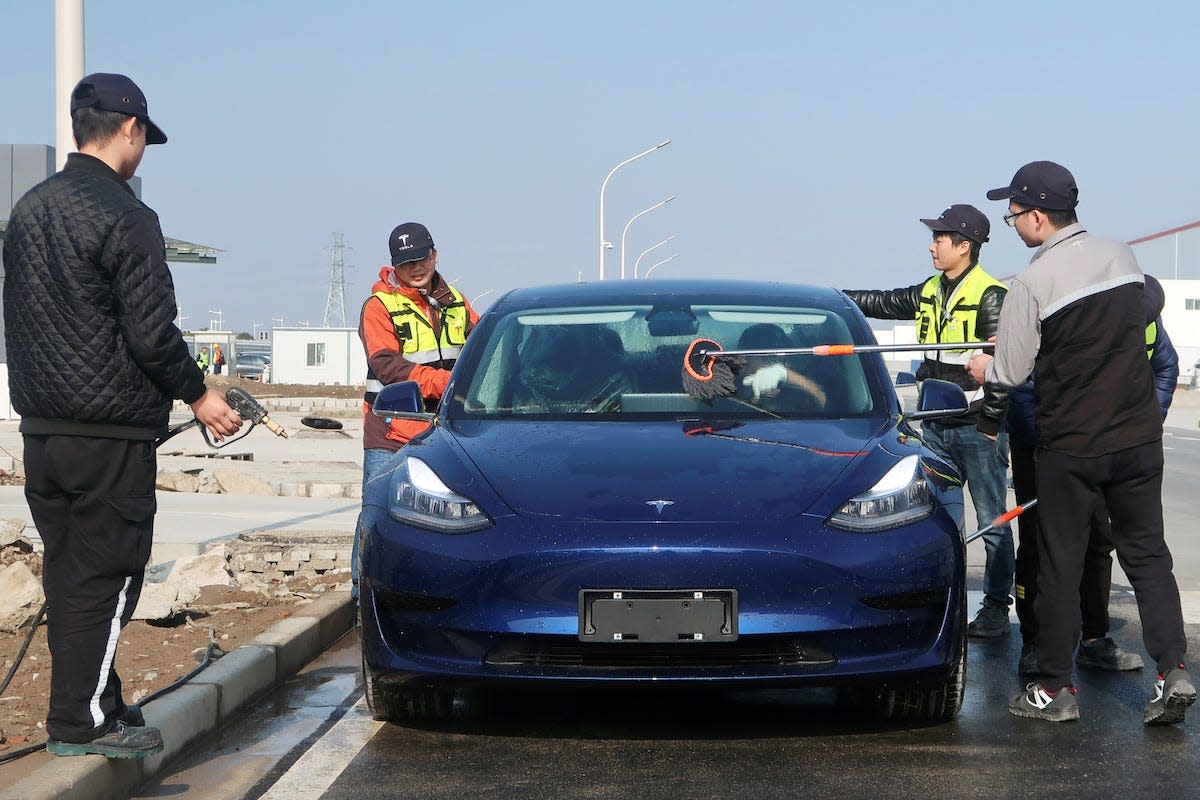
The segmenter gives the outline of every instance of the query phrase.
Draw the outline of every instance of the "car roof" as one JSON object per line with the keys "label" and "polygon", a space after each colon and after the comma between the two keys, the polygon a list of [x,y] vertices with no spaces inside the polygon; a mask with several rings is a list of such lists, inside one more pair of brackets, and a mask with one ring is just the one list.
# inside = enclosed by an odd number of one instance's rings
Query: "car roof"
{"label": "car roof", "polygon": [[547,285],[514,289],[498,300],[492,310],[505,313],[527,309],[580,305],[637,304],[652,305],[665,300],[685,302],[691,304],[735,304],[801,306],[834,310],[851,306],[845,295],[835,288],[798,283],[704,279],[622,280]]}

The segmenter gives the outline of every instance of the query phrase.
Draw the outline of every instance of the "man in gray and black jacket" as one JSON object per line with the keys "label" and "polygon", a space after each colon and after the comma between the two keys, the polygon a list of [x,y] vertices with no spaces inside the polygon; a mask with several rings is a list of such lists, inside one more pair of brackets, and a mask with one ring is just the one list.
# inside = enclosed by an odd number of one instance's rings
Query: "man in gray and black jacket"
{"label": "man in gray and black jacket", "polygon": [[[947,208],[938,218],[921,220],[933,233],[929,251],[936,274],[919,284],[894,290],[847,290],[847,294],[869,318],[916,320],[919,340],[922,344],[986,341],[995,334],[1007,288],[979,266],[980,248],[988,239],[991,224],[982,212],[970,205],[960,204]],[[1006,493],[1007,443],[1003,425],[1007,410],[1007,388],[992,383],[981,388],[963,370],[974,349],[928,350],[916,378],[948,380],[964,388],[971,402],[969,415],[954,419],[924,422],[921,439],[963,473],[981,526],[1005,513]],[[1009,631],[1009,610],[1015,567],[1015,551],[1011,528],[1006,524],[984,535],[986,553],[983,606],[967,628],[970,636],[985,638],[1000,637]]]}
{"label": "man in gray and black jacket", "polygon": [[1090,235],[1077,220],[1078,188],[1070,171],[1055,162],[1039,161],[1020,167],[1008,186],[987,192],[990,200],[1008,199],[1010,213],[1005,218],[1027,246],[1037,248],[1028,268],[1014,278],[1002,312],[994,357],[980,354],[967,366],[974,379],[1017,387],[1032,374],[1035,381],[1036,477],[1039,522],[1036,615],[1039,626],[1035,644],[1042,678],[1010,701],[1012,715],[1061,722],[1080,718],[1072,678],[1072,659],[1081,628],[1079,592],[1093,509],[1101,495],[1108,505],[1112,540],[1137,598],[1146,648],[1159,670],[1144,716],[1145,723],[1155,725],[1180,723],[1197,693],[1183,660],[1187,645],[1172,558],[1164,539],[1161,493],[1163,474],[1162,421],[1146,350],[1145,279],[1129,246]]}
{"label": "man in gray and black jacket", "polygon": [[4,247],[4,317],[12,404],[22,417],[27,502],[44,545],[43,583],[48,605],[48,641],[51,654],[51,695],[47,720],[48,752],[61,756],[97,754],[112,758],[140,758],[162,750],[160,731],[146,725],[139,708],[126,705],[113,661],[121,630],[136,608],[150,551],[155,510],[155,439],[166,430],[173,399],[182,398],[218,441],[236,432],[242,422],[220,393],[208,388],[174,321],[177,310],[158,217],[128,187],[148,144],[163,144],[167,137],[150,119],[142,91],[124,75],[92,74],[76,85],[71,98],[73,133],[80,152],[70,154],[63,170],[30,190],[14,207]]}

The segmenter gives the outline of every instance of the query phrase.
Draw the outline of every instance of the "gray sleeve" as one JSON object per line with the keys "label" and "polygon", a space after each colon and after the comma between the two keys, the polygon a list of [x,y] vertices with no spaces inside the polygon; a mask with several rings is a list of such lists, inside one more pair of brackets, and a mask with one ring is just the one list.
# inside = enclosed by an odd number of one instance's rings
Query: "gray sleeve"
{"label": "gray sleeve", "polygon": [[1010,387],[1022,385],[1033,372],[1034,362],[1040,347],[1040,322],[1038,305],[1028,286],[1018,280],[1014,280],[1003,304],[1000,315],[994,359],[987,364],[986,381]]}

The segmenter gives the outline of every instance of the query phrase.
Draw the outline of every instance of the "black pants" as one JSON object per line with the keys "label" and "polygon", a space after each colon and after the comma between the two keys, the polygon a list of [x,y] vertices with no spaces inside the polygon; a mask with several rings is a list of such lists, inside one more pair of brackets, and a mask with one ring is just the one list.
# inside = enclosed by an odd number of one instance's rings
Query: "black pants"
{"label": "black pants", "polygon": [[1038,537],[1037,595],[1033,608],[1039,627],[1036,643],[1044,688],[1053,691],[1071,682],[1073,656],[1081,625],[1079,590],[1095,504],[1102,495],[1107,503],[1117,556],[1132,585],[1138,604],[1146,650],[1162,672],[1168,672],[1181,662],[1187,649],[1179,593],[1172,570],[1173,561],[1164,539],[1161,499],[1163,468],[1162,444],[1161,440],[1094,458],[1081,458],[1043,449],[1037,451],[1036,484],[1039,501],[1039,521],[1045,534]]}
{"label": "black pants", "polygon": [[[1101,494],[1093,511],[1079,594],[1082,623],[1082,636],[1085,640],[1106,637],[1110,626],[1109,608],[1112,574],[1112,554],[1114,547],[1107,504]],[[1018,517],[1019,541],[1016,558],[1016,608],[1023,642],[1032,645],[1036,640],[1038,627],[1033,605],[1037,595],[1038,545],[1039,527],[1037,506]],[[1012,478],[1017,503],[1023,503],[1037,497],[1034,448],[1016,437],[1010,437]]]}
{"label": "black pants", "polygon": [[150,555],[156,501],[154,491],[156,457],[153,442],[57,435],[44,436],[24,435],[26,497],[44,547],[43,584],[48,603],[48,637],[52,668],[47,733],[54,740],[83,743],[107,732],[125,707],[114,662],[120,631],[131,617],[140,596],[145,567]]}

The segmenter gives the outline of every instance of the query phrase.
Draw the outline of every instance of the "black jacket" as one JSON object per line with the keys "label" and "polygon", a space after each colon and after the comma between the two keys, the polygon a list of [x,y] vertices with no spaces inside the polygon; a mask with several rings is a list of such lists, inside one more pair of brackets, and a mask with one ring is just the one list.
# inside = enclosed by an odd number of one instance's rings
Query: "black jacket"
{"label": "black jacket", "polygon": [[[920,308],[920,299],[925,280],[913,286],[889,290],[844,290],[848,297],[870,318],[915,320]],[[982,433],[994,436],[1002,429],[1008,406],[1008,390],[1002,386],[990,383],[985,385],[983,398],[971,404],[971,415],[954,420],[943,420],[943,425],[975,424]],[[976,320],[976,329],[973,333],[977,341],[986,341],[996,334],[1001,309],[1006,292],[1005,288],[993,286],[983,292]],[[934,378],[954,382],[970,393],[978,388],[962,366],[925,360],[916,375],[920,379]],[[939,285],[944,301],[954,286],[943,278]]]}
{"label": "black jacket", "polygon": [[30,190],[14,207],[4,242],[4,313],[11,396],[14,409],[22,415],[21,432],[39,434],[64,434],[150,439],[167,426],[172,400],[196,401],[204,392],[203,377],[174,322],[177,309],[158,218],[108,165],[91,156],[72,153],[64,169]]}

